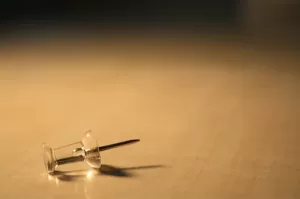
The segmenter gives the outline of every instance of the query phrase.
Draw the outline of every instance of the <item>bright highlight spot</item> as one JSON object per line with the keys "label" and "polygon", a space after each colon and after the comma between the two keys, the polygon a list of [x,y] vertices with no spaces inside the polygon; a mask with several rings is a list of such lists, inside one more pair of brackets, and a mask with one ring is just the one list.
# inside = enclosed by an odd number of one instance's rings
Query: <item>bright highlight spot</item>
{"label": "bright highlight spot", "polygon": [[92,179],[93,175],[93,171],[88,171],[86,175],[87,179]]}

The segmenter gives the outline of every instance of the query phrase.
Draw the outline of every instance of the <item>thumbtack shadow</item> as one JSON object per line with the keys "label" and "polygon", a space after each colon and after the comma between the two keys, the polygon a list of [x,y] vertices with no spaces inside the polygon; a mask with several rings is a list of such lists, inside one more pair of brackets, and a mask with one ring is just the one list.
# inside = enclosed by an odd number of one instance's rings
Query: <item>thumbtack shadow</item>
{"label": "thumbtack shadow", "polygon": [[131,173],[127,171],[124,169],[116,167],[109,165],[101,165],[101,166],[100,170],[99,175],[106,175],[118,177],[134,177],[133,173]]}
{"label": "thumbtack shadow", "polygon": [[[164,168],[167,166],[161,165],[149,165],[130,167],[123,167],[123,168],[110,165],[103,164],[100,169],[94,169],[93,175],[96,176],[101,176],[101,175],[117,177],[127,178],[137,176],[131,171],[135,170],[154,169],[162,168]],[[81,170],[65,171],[61,171],[57,170],[51,175],[55,178],[61,181],[66,181],[68,182],[73,181],[84,180],[87,176],[87,175],[91,170]]]}
{"label": "thumbtack shadow", "polygon": [[100,175],[107,175],[119,177],[132,177],[136,176],[129,170],[133,170],[150,169],[161,168],[165,166],[161,165],[148,165],[144,166],[130,167],[121,168],[110,165],[105,165],[105,164],[101,166],[100,171]]}

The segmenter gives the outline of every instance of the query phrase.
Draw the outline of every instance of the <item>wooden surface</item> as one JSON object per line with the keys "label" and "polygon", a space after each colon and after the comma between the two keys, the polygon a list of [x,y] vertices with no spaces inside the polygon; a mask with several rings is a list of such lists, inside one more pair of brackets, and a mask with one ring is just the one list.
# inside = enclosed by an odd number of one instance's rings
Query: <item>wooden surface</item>
{"label": "wooden surface", "polygon": [[[299,124],[300,108],[299,103],[300,85],[299,72],[296,68],[299,63],[298,55],[287,53],[254,49],[236,41],[193,40],[175,39],[171,40],[163,39],[141,40],[120,39],[114,40],[100,40],[96,42],[29,42],[9,44],[2,46],[0,57],[0,134],[1,138],[0,197],[4,199],[31,198],[83,198],[88,199],[139,198],[230,199],[245,198],[296,199],[300,197],[300,145]],[[139,138],[142,142],[126,147],[103,152],[102,157],[103,168],[101,172],[91,171],[84,163],[57,168],[63,172],[53,176],[47,176],[43,163],[41,143],[45,142],[54,147],[79,141],[87,129],[92,129],[100,145],[108,144],[129,139]]]}

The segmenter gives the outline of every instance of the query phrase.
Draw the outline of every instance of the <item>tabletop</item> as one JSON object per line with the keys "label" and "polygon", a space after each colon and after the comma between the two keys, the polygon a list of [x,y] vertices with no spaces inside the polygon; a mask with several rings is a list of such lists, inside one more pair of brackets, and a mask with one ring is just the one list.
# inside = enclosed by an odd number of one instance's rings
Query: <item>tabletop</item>
{"label": "tabletop", "polygon": [[[295,199],[300,197],[299,118],[300,73],[296,66],[300,59],[293,52],[287,53],[247,47],[241,42],[233,39],[198,37],[174,37],[149,37],[110,37],[94,40],[77,39],[25,41],[8,42],[0,48],[0,130],[1,142],[0,198],[6,199],[19,198],[84,198],[88,199],[105,198],[195,198],[215,199],[254,198]],[[43,162],[42,151],[42,143],[46,142],[51,148],[80,141],[86,131],[91,129],[100,146],[130,139],[141,139],[137,144],[101,152],[102,167],[98,170],[90,168],[85,162],[59,166],[55,175],[48,175]]]}

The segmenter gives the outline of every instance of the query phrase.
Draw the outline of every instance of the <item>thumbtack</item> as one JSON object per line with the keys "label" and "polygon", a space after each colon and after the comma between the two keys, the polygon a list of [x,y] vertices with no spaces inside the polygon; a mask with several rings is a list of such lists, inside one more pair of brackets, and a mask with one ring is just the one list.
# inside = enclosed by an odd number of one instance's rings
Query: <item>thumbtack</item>
{"label": "thumbtack", "polygon": [[42,144],[43,150],[43,157],[45,166],[48,174],[52,174],[58,166],[72,163],[85,161],[90,167],[97,169],[101,168],[101,159],[100,152],[114,148],[126,145],[135,143],[141,141],[138,139],[134,139],[108,145],[98,147],[98,141],[93,137],[91,129],[84,134],[84,135],[81,141],[56,148],[51,148],[45,143]]}

